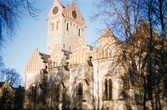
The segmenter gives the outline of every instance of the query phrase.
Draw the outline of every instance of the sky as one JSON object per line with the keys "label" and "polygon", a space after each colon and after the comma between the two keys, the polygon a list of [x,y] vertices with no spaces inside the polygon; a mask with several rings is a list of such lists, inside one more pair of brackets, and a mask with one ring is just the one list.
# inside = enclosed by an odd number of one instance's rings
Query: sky
{"label": "sky", "polygon": [[[24,17],[19,23],[19,27],[16,31],[16,36],[14,37],[12,42],[7,42],[7,46],[6,44],[4,49],[3,47],[2,53],[4,65],[8,68],[14,68],[20,74],[23,79],[22,85],[24,85],[24,70],[27,63],[31,55],[34,50],[34,48],[38,48],[39,52],[46,53],[47,33],[48,24],[47,23],[48,13],[51,8],[53,3],[54,3],[54,0],[36,0],[34,7],[35,5],[35,7],[43,9],[43,10],[35,20],[28,15],[28,14],[24,16]],[[95,28],[102,25],[97,25],[96,22],[91,22],[90,18],[94,9],[93,0],[58,0],[65,6],[69,5],[67,4],[75,3],[79,9],[86,22],[85,37],[85,42],[89,45],[90,45],[94,46],[96,41],[101,36],[96,34]]]}

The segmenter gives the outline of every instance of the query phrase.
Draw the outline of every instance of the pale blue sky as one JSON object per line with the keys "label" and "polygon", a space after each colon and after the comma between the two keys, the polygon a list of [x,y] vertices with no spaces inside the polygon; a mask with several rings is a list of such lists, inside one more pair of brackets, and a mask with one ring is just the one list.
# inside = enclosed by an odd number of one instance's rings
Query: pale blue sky
{"label": "pale blue sky", "polygon": [[[13,42],[9,43],[8,41],[8,45],[2,50],[3,57],[3,60],[5,64],[6,67],[15,69],[20,73],[24,80],[24,69],[34,49],[34,48],[38,48],[39,51],[45,53],[46,53],[47,32],[47,21],[48,13],[54,1],[55,0],[36,0],[36,7],[42,8],[44,9],[39,15],[37,18],[39,20],[35,20],[30,17],[27,15],[26,14],[25,18],[20,21],[20,26],[18,30],[17,31],[17,35],[13,40]],[[90,16],[92,16],[93,4],[93,0],[58,0],[65,6],[67,6],[67,4],[76,3],[78,7],[86,22],[86,28],[87,26],[85,33],[85,41],[90,45],[94,45],[96,40],[100,37],[100,36],[95,33],[95,26],[102,26],[100,25],[90,21]]]}

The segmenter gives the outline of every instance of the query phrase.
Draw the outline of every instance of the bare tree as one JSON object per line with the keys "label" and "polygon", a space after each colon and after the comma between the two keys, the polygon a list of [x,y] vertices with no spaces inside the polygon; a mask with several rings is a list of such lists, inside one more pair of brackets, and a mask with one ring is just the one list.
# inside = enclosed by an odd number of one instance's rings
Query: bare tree
{"label": "bare tree", "polygon": [[[141,80],[136,80],[138,78],[134,77],[137,76],[141,77],[141,70],[137,70],[137,66],[139,61],[136,60],[136,55],[137,51],[135,54],[136,48],[136,41],[137,39],[135,37],[138,31],[136,31],[136,29],[140,22],[140,20],[142,17],[142,12],[141,7],[142,1],[138,0],[104,0],[99,3],[101,5],[96,5],[100,10],[93,18],[98,19],[96,18],[101,18],[101,20],[105,23],[108,28],[110,28],[113,33],[117,36],[119,36],[118,39],[120,39],[123,41],[121,45],[122,47],[122,53],[117,56],[114,56],[118,58],[116,62],[115,60],[115,63],[122,65],[125,71],[125,73],[123,77],[122,75],[123,82],[124,80],[125,99],[127,103],[126,104],[127,108],[130,109],[129,103],[130,103],[131,96],[128,95],[130,89],[142,85],[135,85],[138,84],[142,84],[138,82]],[[144,52],[144,51],[140,54],[141,57]],[[134,80],[137,82],[139,83],[134,83]],[[144,59],[145,58],[140,58],[140,60]]]}
{"label": "bare tree", "polygon": [[155,28],[162,37],[162,38],[166,39],[167,37],[166,35],[167,31],[167,10],[166,12],[167,6],[167,1],[165,0],[145,0],[145,7],[144,7],[146,11],[145,10],[146,14],[145,18],[147,18],[149,22],[152,26],[152,28]]}
{"label": "bare tree", "polygon": [[3,81],[5,80],[9,82],[7,83],[13,87],[18,87],[20,85],[21,81],[21,77],[19,73],[14,69],[6,68],[4,62],[3,64],[3,60],[1,56],[0,57],[0,81],[4,82]]}
{"label": "bare tree", "polygon": [[[148,54],[149,55],[148,60],[148,70],[150,74],[149,76],[150,78],[150,85],[151,93],[155,95],[153,95],[153,100],[151,100],[152,109],[162,109],[165,104],[164,102],[167,102],[163,99],[165,99],[163,95],[166,91],[166,87],[164,86],[165,87],[161,86],[166,84],[166,79],[167,79],[166,75],[167,51],[166,43],[167,43],[166,35],[167,29],[166,21],[167,23],[167,5],[166,7],[167,1],[163,0],[145,0],[145,6],[144,6],[146,18],[149,23],[150,29],[149,39],[148,46],[149,49]],[[156,30],[159,35],[156,40],[154,38],[153,31],[156,31],[153,29],[157,29]]]}
{"label": "bare tree", "polygon": [[20,75],[15,69],[11,69],[7,68],[8,69],[4,69],[2,72],[4,75],[7,82],[8,80],[8,84],[12,86],[13,87],[18,87],[20,85],[21,81]]}
{"label": "bare tree", "polygon": [[95,5],[98,9],[98,10],[92,18],[95,20],[99,18],[107,27],[111,29],[114,34],[119,36],[120,37],[118,38],[123,37],[124,41],[125,39],[127,40],[131,37],[133,32],[134,32],[135,28],[138,24],[139,22],[143,17],[141,13],[140,5],[142,4],[142,1],[138,0],[106,0],[102,0],[98,3],[95,3]]}
{"label": "bare tree", "polygon": [[3,45],[3,42],[10,39],[11,41],[14,35],[15,35],[15,31],[18,26],[20,18],[22,18],[25,14],[25,12],[28,12],[31,17],[35,18],[40,11],[41,10],[34,7],[34,3],[32,3],[28,0],[1,0],[0,3],[0,47],[4,46]]}
{"label": "bare tree", "polygon": [[[136,89],[135,98],[136,103],[143,104],[143,109],[146,109],[146,101],[151,100],[152,109],[161,109],[160,100],[156,100],[158,99],[152,96],[158,97],[158,95],[152,95],[159,93],[157,91],[153,91],[153,88],[160,88],[162,77],[166,75],[164,75],[166,66],[164,61],[166,61],[166,49],[164,48],[166,45],[166,5],[165,7],[166,1],[164,0],[145,0],[147,1],[139,0],[103,0],[96,5],[99,9],[97,13],[93,17],[95,21],[99,17],[103,23],[106,24],[106,27],[110,28],[113,32],[119,39],[123,40],[122,47],[122,53],[118,55],[119,57],[115,63],[118,63],[122,65],[126,73],[122,77],[124,84],[125,93],[127,102],[127,108],[130,110],[129,101],[132,97],[128,94],[129,89]],[[160,36],[156,33],[155,29],[159,29]],[[141,20],[145,18],[147,20]],[[139,100],[137,99],[139,94]],[[140,27],[139,25],[140,22]]]}

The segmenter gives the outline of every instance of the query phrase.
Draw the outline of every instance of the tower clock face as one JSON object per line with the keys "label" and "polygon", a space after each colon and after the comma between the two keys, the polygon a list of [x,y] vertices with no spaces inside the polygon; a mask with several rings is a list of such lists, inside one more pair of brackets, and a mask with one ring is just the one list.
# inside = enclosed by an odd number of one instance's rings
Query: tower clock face
{"label": "tower clock face", "polygon": [[72,11],[72,15],[75,19],[77,16],[77,15],[75,11]]}
{"label": "tower clock face", "polygon": [[57,14],[59,10],[59,9],[56,5],[53,9],[53,14]]}

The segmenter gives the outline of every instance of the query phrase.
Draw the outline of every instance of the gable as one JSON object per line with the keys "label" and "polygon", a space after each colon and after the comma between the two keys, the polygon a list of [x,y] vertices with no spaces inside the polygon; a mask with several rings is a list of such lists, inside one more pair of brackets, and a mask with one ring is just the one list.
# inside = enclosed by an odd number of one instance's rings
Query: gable
{"label": "gable", "polygon": [[34,51],[31,56],[25,68],[25,73],[27,71],[31,71],[43,69],[45,68],[46,64],[48,61],[48,59],[50,56],[46,54],[40,53],[36,47],[34,50]]}
{"label": "gable", "polygon": [[120,52],[118,51],[121,50],[120,46],[121,42],[115,37],[113,33],[111,33],[109,29],[106,29],[104,32],[104,33],[100,38],[98,42],[97,41],[96,46],[93,50],[93,59],[109,58],[115,57],[116,54]]}
{"label": "gable", "polygon": [[[81,14],[76,5],[74,4],[69,5],[71,6],[66,7],[63,11],[63,15],[67,18],[71,19],[75,19],[75,22],[80,23],[80,25],[84,25],[85,23],[84,19]],[[76,15],[72,12],[75,11]]]}
{"label": "gable", "polygon": [[80,42],[76,47],[76,49],[74,49],[72,54],[70,56],[70,60],[69,61],[70,65],[81,64],[87,63],[86,62],[87,58],[88,60],[89,55],[90,47],[86,45],[86,43],[82,40],[80,40]]}
{"label": "gable", "polygon": [[48,61],[49,68],[53,68],[59,66],[60,66],[65,63],[65,61],[68,56],[68,55],[65,54],[69,52],[67,52],[62,50],[60,46],[56,45],[55,48],[52,53],[49,59],[49,63]]}
{"label": "gable", "polygon": [[[50,19],[56,16],[62,16],[63,11],[65,7],[58,1],[60,0],[55,0],[55,1],[52,6],[50,10],[48,15],[50,18],[48,19]],[[56,10],[56,14],[54,13],[55,9],[54,10],[55,6],[57,9]]]}

